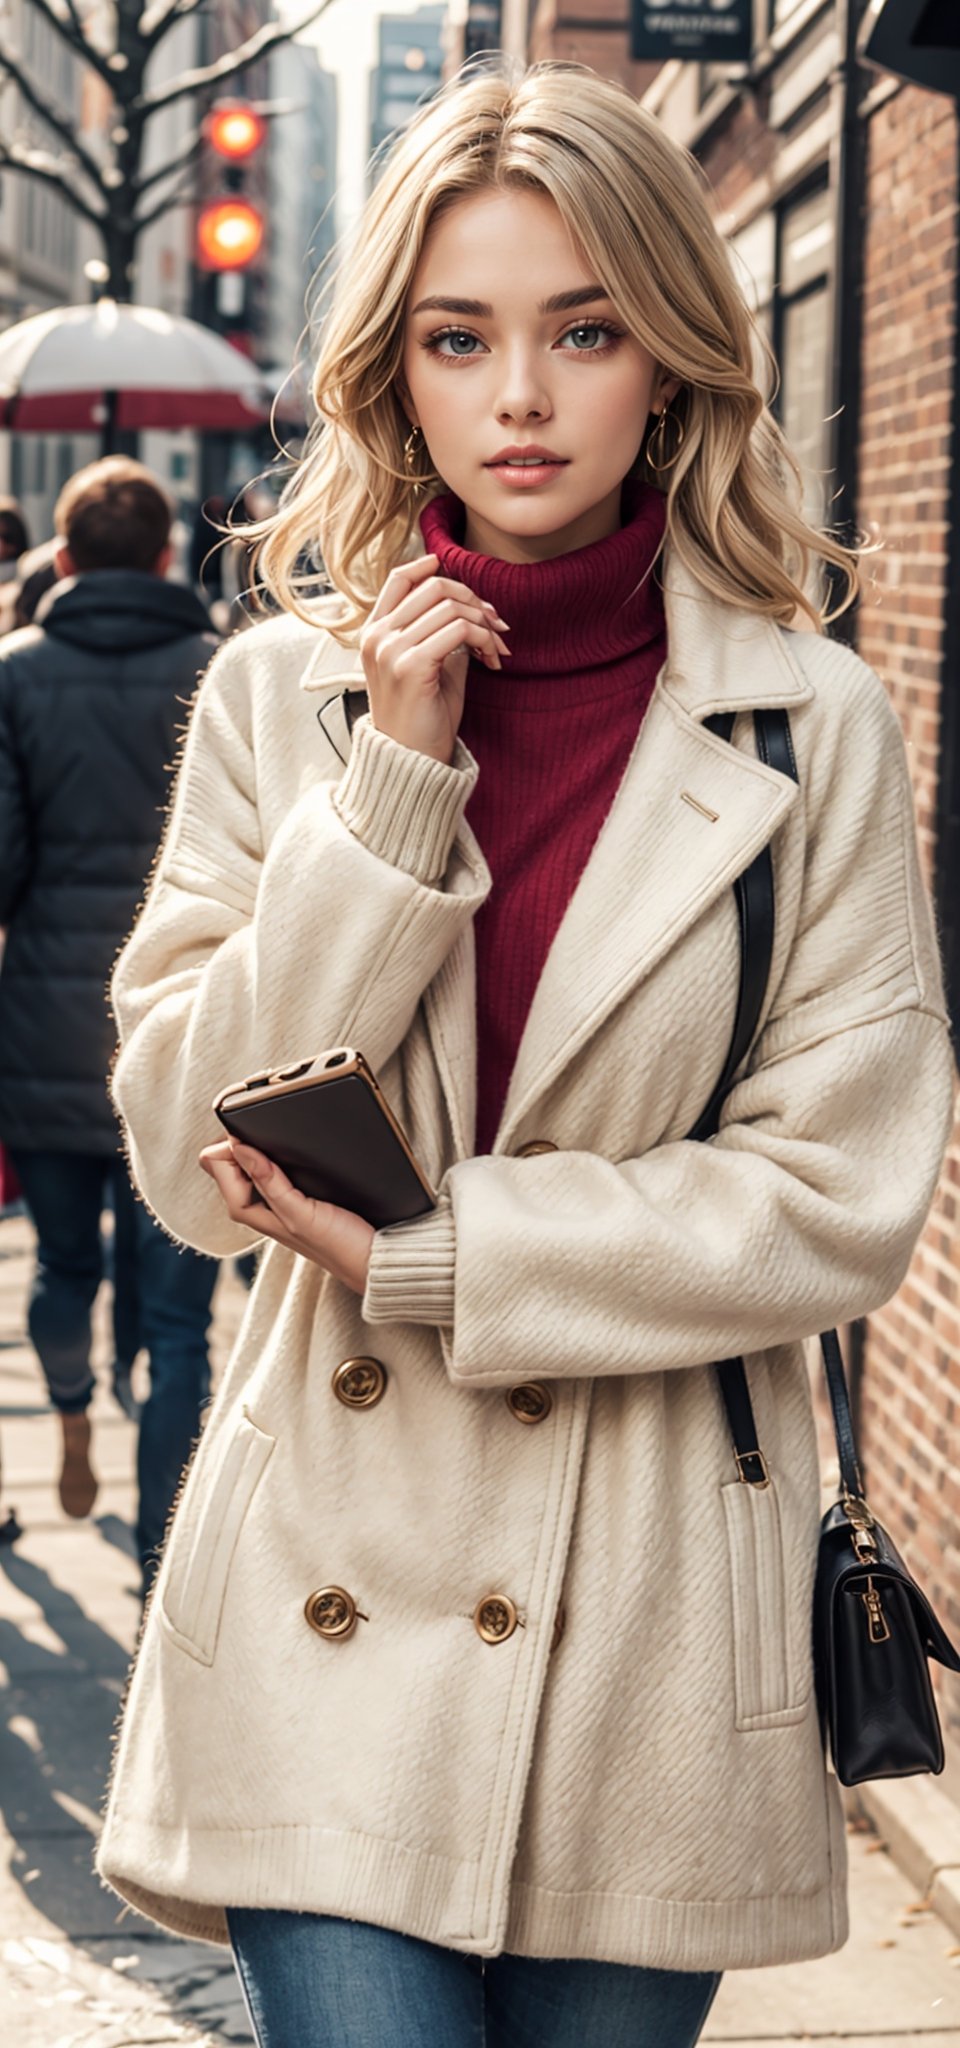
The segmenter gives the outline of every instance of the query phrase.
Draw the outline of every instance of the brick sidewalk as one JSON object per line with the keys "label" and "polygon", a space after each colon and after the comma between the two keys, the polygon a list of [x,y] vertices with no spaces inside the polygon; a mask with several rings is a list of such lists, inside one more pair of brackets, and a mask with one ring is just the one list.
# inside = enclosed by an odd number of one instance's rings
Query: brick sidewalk
{"label": "brick sidewalk", "polygon": [[[0,1221],[0,1439],[4,1468],[2,1512],[13,1502],[25,1532],[15,1546],[0,1548],[0,1680],[6,1683],[0,1727],[0,1784],[5,1804],[0,1882],[0,2040],[5,2048],[150,2048],[171,2042],[204,2048],[251,2041],[229,1958],[220,1950],[167,1938],[118,1906],[92,1876],[91,1857],[115,1716],[138,1620],[137,1573],[132,1552],[134,1430],[101,1385],[93,1405],[94,1457],[102,1485],[93,1516],[82,1524],[65,1521],[56,1494],[58,1429],[23,1330],[32,1238],[24,1219]],[[852,1837],[854,1935],[843,1954],[818,1963],[733,1975],[722,1986],[705,2038],[735,2048],[772,2048],[776,2042],[808,2040],[829,2048],[852,2042],[863,2048],[960,2048],[960,1959],[952,1935],[915,1898],[909,1885],[872,1837]],[[228,1268],[218,1284],[214,1332],[215,1369],[223,1364],[243,1303],[243,1291]],[[102,1374],[109,1358],[105,1290],[98,1305],[95,1361]]]}

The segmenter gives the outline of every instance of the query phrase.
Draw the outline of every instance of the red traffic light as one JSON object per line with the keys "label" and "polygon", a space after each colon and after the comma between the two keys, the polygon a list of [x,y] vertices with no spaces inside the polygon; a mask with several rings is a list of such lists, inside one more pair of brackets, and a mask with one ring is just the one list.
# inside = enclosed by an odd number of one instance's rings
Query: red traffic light
{"label": "red traffic light", "polygon": [[263,143],[266,133],[266,122],[250,103],[239,101],[221,101],[210,109],[203,122],[203,134],[209,146],[220,156],[230,162],[241,162],[251,157]]}
{"label": "red traffic light", "polygon": [[264,222],[261,211],[248,200],[240,196],[210,201],[199,210],[196,229],[197,259],[203,268],[213,271],[236,271],[246,268],[257,256],[264,238]]}

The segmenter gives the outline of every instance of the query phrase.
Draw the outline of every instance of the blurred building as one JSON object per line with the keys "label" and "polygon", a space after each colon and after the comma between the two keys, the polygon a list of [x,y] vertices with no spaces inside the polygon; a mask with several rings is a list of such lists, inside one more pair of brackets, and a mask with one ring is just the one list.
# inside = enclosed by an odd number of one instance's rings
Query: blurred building
{"label": "blurred building", "polygon": [[[94,249],[93,237],[78,216],[54,190],[30,177],[7,173],[0,178],[0,325],[4,328],[32,314],[88,298],[89,290],[82,266]],[[12,492],[22,501],[35,542],[47,537],[56,494],[74,469],[96,451],[92,437],[51,434],[10,435],[0,433],[0,492]],[[3,29],[21,52],[29,74],[46,82],[51,102],[78,120],[85,135],[97,124],[90,96],[90,75],[28,0],[9,0]],[[59,154],[60,138],[25,103],[15,86],[8,84],[3,93],[4,129],[18,139]]]}
{"label": "blurred building", "polygon": [[[629,82],[671,135],[694,154],[710,182],[719,225],[734,249],[746,289],[779,358],[782,382],[772,405],[804,464],[808,512],[849,538],[859,525],[883,539],[883,552],[866,565],[871,585],[855,614],[836,628],[881,675],[901,720],[911,764],[924,862],[937,907],[955,1031],[960,1034],[960,409],[957,356],[960,204],[960,6],[949,0],[762,0],[742,0],[751,32],[749,61],[734,64],[667,55],[647,82],[631,73],[623,0],[540,0],[530,28],[529,55],[564,55]],[[956,1640],[960,1642],[960,1137],[958,1132],[908,1279],[892,1303],[848,1334],[868,1491]],[[960,1801],[960,1682],[934,1668],[941,1685],[948,1744],[947,1788]]]}
{"label": "blurred building", "polygon": [[266,311],[266,356],[273,370],[286,377],[295,358],[305,323],[306,297],[311,280],[329,255],[335,240],[334,208],[337,142],[337,99],[335,78],[321,66],[315,47],[293,42],[269,53],[270,100],[276,111],[271,120],[266,148],[268,188],[268,293]]}
{"label": "blurred building", "polygon": [[[316,50],[300,43],[271,50],[239,80],[223,88],[228,96],[252,97],[270,113],[267,143],[243,177],[267,222],[263,250],[246,275],[216,278],[195,266],[195,213],[189,204],[176,203],[143,233],[138,244],[133,294],[140,303],[195,317],[234,336],[280,385],[290,368],[301,329],[309,277],[331,244],[336,142],[336,82],[321,69]],[[96,234],[53,190],[28,176],[11,173],[0,179],[0,321],[5,326],[36,311],[91,299],[101,282],[102,258]],[[94,71],[77,60],[30,0],[10,0],[2,31],[21,49],[28,72],[48,86],[51,104],[72,116],[87,150],[102,161],[109,153],[109,129],[117,117],[111,95]],[[252,474],[270,454],[266,438],[208,440],[189,430],[142,433],[140,456],[186,508],[229,475]],[[56,495],[68,475],[100,451],[95,436],[0,434],[0,487],[22,497],[34,537],[48,534]],[[177,19],[150,61],[154,88],[230,52],[277,14],[271,0],[220,0]],[[216,89],[199,100],[186,96],[158,112],[147,126],[143,169],[147,176],[188,146]],[[4,130],[60,154],[61,139],[5,84]],[[112,32],[107,0],[79,0],[80,13],[93,31]],[[197,171],[202,193],[220,190],[224,167],[205,153]]]}
{"label": "blurred building", "polygon": [[[157,307],[173,316],[191,313],[193,270],[193,220],[189,206],[172,206],[139,239],[134,295],[141,304]],[[140,457],[171,492],[175,500],[189,504],[199,489],[199,437],[190,430],[145,431],[140,437]],[[144,159],[144,174],[173,159],[196,129],[199,111],[196,103],[187,97],[159,111],[147,126]],[[188,16],[176,24],[159,45],[152,62],[152,84],[160,87],[203,61],[199,16]],[[102,119],[110,117],[110,101],[94,78],[90,90],[105,102]]]}
{"label": "blurred building", "polygon": [[[214,273],[192,264],[191,309],[195,318],[225,334],[261,367],[268,385],[283,396],[276,429],[285,443],[297,440],[305,424],[306,380],[292,374],[307,320],[306,301],[311,278],[333,245],[338,117],[337,81],[322,65],[317,44],[299,41],[268,50],[222,95],[247,100],[267,118],[264,144],[244,163],[240,179],[243,197],[253,202],[265,221],[262,246],[243,270]],[[234,495],[245,482],[270,465],[277,450],[270,428],[245,435],[206,434],[199,442],[199,496]],[[198,61],[207,65],[248,39],[278,14],[271,0],[218,0],[218,6],[193,16],[199,27]],[[226,165],[208,150],[200,162],[199,202],[223,195],[231,183]]]}
{"label": "blurred building", "polygon": [[443,76],[447,11],[446,4],[421,6],[416,12],[381,17],[378,24],[378,59],[370,77],[370,148],[375,157],[409,121],[418,107],[438,90]]}

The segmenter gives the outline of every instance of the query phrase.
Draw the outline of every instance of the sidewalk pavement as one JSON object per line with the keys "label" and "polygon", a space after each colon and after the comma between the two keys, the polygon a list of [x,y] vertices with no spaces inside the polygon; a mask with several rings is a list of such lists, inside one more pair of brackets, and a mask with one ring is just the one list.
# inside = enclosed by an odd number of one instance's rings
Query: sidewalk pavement
{"label": "sidewalk pavement", "polygon": [[[13,1503],[25,1533],[15,1545],[0,1548],[0,1683],[4,1684],[0,1739],[3,1855],[0,1859],[0,2040],[6,2048],[151,2048],[170,2043],[207,2048],[252,2041],[229,1958],[224,1951],[167,1937],[119,1907],[94,1879],[90,1865],[113,1727],[138,1620],[137,1575],[130,1536],[135,1432],[101,1383],[93,1408],[95,1461],[102,1485],[92,1518],[79,1524],[64,1520],[56,1494],[58,1430],[24,1331],[32,1236],[23,1218],[0,1221],[0,1433],[4,1473],[1,1517]],[[730,1975],[723,1984],[704,2038],[731,2048],[765,2048],[792,2041],[874,2048],[960,2048],[960,1944],[915,1894],[874,1835],[858,1831],[851,1834],[853,1935],[842,1954],[813,1964]],[[243,1306],[243,1289],[227,1266],[218,1281],[214,1333],[215,1368],[222,1367]],[[103,1376],[109,1357],[105,1289],[97,1306],[95,1363]]]}

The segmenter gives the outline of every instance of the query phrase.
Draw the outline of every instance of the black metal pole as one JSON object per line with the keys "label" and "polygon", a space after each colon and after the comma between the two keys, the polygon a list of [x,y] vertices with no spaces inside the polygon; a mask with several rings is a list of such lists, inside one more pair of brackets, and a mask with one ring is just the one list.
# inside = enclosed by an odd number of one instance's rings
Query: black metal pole
{"label": "black metal pole", "polygon": [[[862,377],[863,265],[865,165],[865,135],[859,107],[859,65],[856,47],[862,0],[837,0],[840,58],[836,81],[838,118],[834,141],[834,251],[832,329],[832,412],[834,419],[831,471],[833,502],[827,512],[827,523],[839,529],[838,537],[848,545],[855,544],[857,524]],[[855,645],[857,612],[855,606],[843,614],[831,630],[836,638]],[[842,589],[839,576],[832,575],[831,605]]]}
{"label": "black metal pole", "polygon": [[101,435],[101,456],[104,457],[117,452],[118,426],[118,392],[114,389],[103,393],[104,416]]}
{"label": "black metal pole", "polygon": [[[960,1055],[960,352],[960,263],[955,268],[955,309],[948,486],[944,626],[940,671],[938,756],[935,817],[934,893],[955,1051]],[[955,234],[960,235],[960,153],[958,149],[957,176],[957,204]]]}

